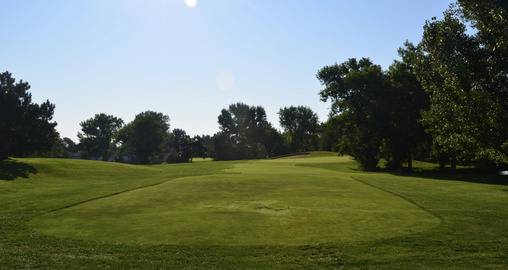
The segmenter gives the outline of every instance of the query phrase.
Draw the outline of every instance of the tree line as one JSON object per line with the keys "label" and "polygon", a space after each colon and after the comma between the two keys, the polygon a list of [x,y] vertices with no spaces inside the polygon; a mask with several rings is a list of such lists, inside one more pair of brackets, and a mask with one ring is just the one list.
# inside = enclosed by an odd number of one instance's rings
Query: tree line
{"label": "tree line", "polygon": [[291,151],[305,151],[318,150],[318,133],[320,125],[317,115],[310,108],[303,106],[292,106],[283,108],[279,112],[280,122],[285,131],[280,132],[268,122],[264,108],[260,106],[250,106],[240,102],[223,109],[218,117],[220,131],[213,135],[191,136],[181,129],[170,130],[170,117],[159,112],[147,111],[137,114],[132,122],[126,124],[121,118],[101,113],[80,123],[81,129],[77,136],[79,141],[77,143],[66,137],[61,139],[55,128],[57,122],[51,122],[55,106],[48,101],[40,105],[31,102],[30,84],[22,81],[17,82],[8,71],[0,74],[1,129],[0,133],[1,159],[6,159],[10,156],[21,157],[51,157],[70,158],[75,153],[79,152],[79,158],[109,161],[115,161],[142,164],[191,162],[195,158],[211,157],[215,160],[255,159],[287,154]]}
{"label": "tree line", "polygon": [[[287,132],[280,132],[268,122],[264,108],[260,106],[250,106],[240,102],[230,105],[227,109],[223,109],[218,117],[220,131],[212,136],[207,135],[190,137],[183,129],[175,129],[170,131],[169,117],[159,112],[148,111],[137,114],[132,122],[124,124],[123,120],[112,115],[98,114],[91,118],[80,123],[82,129],[78,134],[79,142],[76,149],[80,149],[83,158],[129,162],[143,164],[148,164],[165,162],[170,163],[192,162],[193,158],[198,157],[202,158],[211,157],[215,160],[253,159],[271,157],[286,154],[290,151],[300,151],[317,150],[317,141],[319,126],[318,117],[310,108],[303,106],[285,108],[280,110],[279,115],[282,125]],[[310,117],[305,119],[302,115]],[[295,140],[298,144],[292,143]]]}
{"label": "tree line", "polygon": [[326,122],[320,123],[316,114],[307,106],[293,106],[281,108],[278,113],[281,132],[268,122],[264,108],[240,103],[232,104],[218,115],[219,132],[213,135],[190,136],[182,129],[170,130],[169,117],[158,112],[148,111],[138,114],[132,122],[125,124],[123,120],[112,115],[100,114],[82,122],[77,144],[68,138],[61,139],[55,129],[56,123],[51,121],[55,106],[48,101],[40,105],[32,103],[28,83],[21,81],[16,83],[9,72],[1,73],[1,107],[0,137],[1,157],[34,155],[67,156],[78,149],[84,158],[124,161],[143,164],[166,162],[188,162],[197,157],[212,157],[216,160],[227,160],[264,158],[305,151],[326,150],[352,156],[364,170],[376,170],[383,159],[388,170],[399,171],[405,166],[410,170],[414,159],[438,162],[442,168],[449,164],[453,170],[458,164],[479,164],[489,167],[507,166],[508,156],[508,2],[500,0],[483,1],[461,0],[444,12],[444,19],[433,18],[425,23],[422,40],[417,44],[407,42],[398,50],[401,60],[395,62],[385,71],[368,58],[350,59],[341,63],[323,67],[316,75],[324,87],[318,94],[322,101],[331,101],[330,115]]}
{"label": "tree line", "polygon": [[[352,155],[365,170],[375,170],[381,158],[385,160],[389,170],[400,170],[405,162],[411,169],[411,162],[415,157],[428,158],[438,162],[443,169],[448,163],[454,170],[458,164],[480,164],[490,167],[505,166],[508,161],[508,2],[495,0],[485,1],[461,0],[444,12],[443,20],[433,18],[425,23],[422,40],[417,45],[407,42],[398,51],[402,61],[395,61],[386,72],[366,58],[358,60],[353,58],[343,63],[324,67],[318,72],[317,77],[325,87],[319,94],[323,101],[332,100],[330,124],[340,138],[337,148],[340,153]],[[475,32],[468,31],[468,26]]]}

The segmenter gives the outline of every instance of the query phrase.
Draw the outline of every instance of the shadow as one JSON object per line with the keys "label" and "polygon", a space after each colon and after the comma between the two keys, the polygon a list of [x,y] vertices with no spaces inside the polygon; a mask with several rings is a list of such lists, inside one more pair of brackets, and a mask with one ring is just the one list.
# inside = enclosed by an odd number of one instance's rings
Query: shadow
{"label": "shadow", "polygon": [[9,159],[7,160],[0,160],[0,180],[4,180],[9,181],[15,180],[17,178],[28,178],[30,174],[37,174],[36,168],[28,164]]}
{"label": "shadow", "polygon": [[399,173],[390,172],[391,174],[399,176],[412,177],[418,178],[439,180],[448,181],[457,181],[475,183],[481,184],[504,185],[504,186],[508,185],[508,176],[504,175],[500,175],[499,173],[478,171],[477,169],[457,169],[456,172],[442,172],[434,170],[423,170],[415,172],[397,172]]}

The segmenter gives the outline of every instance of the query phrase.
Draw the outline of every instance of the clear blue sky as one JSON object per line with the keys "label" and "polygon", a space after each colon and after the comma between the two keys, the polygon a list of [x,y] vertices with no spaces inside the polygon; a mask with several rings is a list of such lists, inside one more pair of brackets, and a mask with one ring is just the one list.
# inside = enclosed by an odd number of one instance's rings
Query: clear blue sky
{"label": "clear blue sky", "polygon": [[368,57],[385,69],[397,58],[397,49],[407,40],[416,43],[420,41],[424,22],[434,16],[439,18],[452,1],[442,0],[389,0],[385,1],[307,0],[198,0],[192,9],[184,0],[3,0],[0,9],[2,36],[0,44],[0,72],[9,71],[15,78],[30,82],[33,99],[39,103],[48,99],[56,105],[54,118],[61,136],[76,140],[76,135],[80,128],[79,123],[101,112],[122,118],[127,124],[141,111],[152,110],[169,115],[171,128],[182,128],[192,135],[213,134],[218,131],[217,117],[222,109],[236,102],[263,106],[271,123],[278,127],[278,110],[283,106],[302,105],[311,107],[319,116],[321,121],[326,121],[329,104],[320,102],[318,93],[322,88],[315,75],[322,66],[343,62],[352,57]]}

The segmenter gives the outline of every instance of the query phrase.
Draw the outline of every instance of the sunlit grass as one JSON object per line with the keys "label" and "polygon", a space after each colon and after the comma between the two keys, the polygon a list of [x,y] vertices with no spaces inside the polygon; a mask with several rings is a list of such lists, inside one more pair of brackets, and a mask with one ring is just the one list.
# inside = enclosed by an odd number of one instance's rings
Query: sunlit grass
{"label": "sunlit grass", "polygon": [[456,174],[439,174],[429,171],[411,174],[366,173],[356,170],[356,163],[347,157],[337,157],[332,153],[319,152],[303,158],[259,161],[213,162],[144,166],[77,160],[43,159],[18,159],[19,166],[5,165],[0,168],[16,169],[2,176],[20,175],[16,178],[0,182],[0,269],[74,269],[78,268],[149,269],[165,268],[190,269],[284,268],[289,269],[345,268],[372,269],[508,269],[508,177],[496,175]]}
{"label": "sunlit grass", "polygon": [[[169,244],[286,245],[315,244],[328,242],[370,240],[397,236],[429,229],[439,224],[439,219],[401,198],[364,184],[344,174],[322,169],[297,167],[291,162],[272,161],[268,162],[251,161],[235,165],[233,169],[225,170],[230,174],[221,174],[179,178],[160,184],[89,202],[41,216],[33,221],[37,229],[47,234],[61,237],[127,243]],[[340,162],[336,157],[316,157],[317,162]]]}

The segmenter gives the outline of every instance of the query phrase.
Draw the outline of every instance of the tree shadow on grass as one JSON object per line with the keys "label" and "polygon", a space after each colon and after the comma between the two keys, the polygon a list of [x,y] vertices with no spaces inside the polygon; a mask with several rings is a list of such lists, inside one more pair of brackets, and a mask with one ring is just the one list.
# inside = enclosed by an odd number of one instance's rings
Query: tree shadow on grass
{"label": "tree shadow on grass", "polygon": [[404,176],[415,177],[419,178],[440,180],[447,181],[457,181],[475,183],[483,184],[504,185],[508,185],[508,176],[502,175],[498,173],[490,172],[485,172],[479,171],[475,169],[457,169],[457,172],[441,172],[434,170],[424,170],[416,172],[396,173],[391,173],[399,176]]}
{"label": "tree shadow on grass", "polygon": [[30,174],[37,174],[36,168],[28,164],[9,159],[7,160],[0,160],[0,180],[4,180],[9,181],[15,180],[17,178],[28,178]]}

